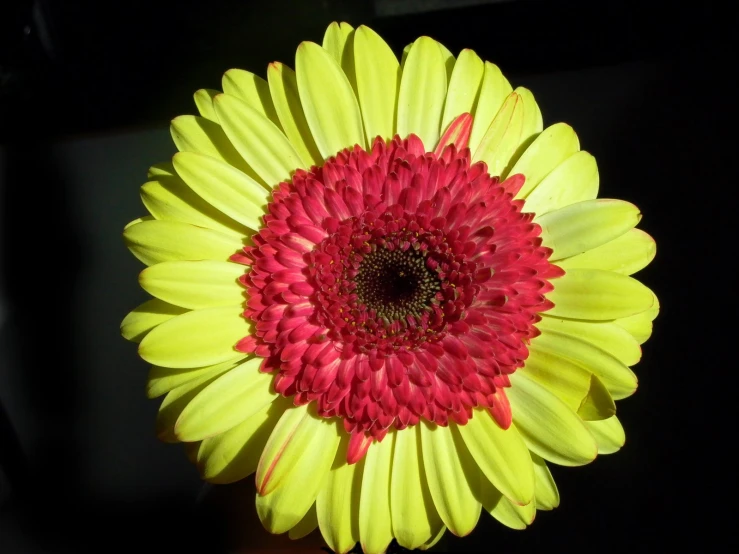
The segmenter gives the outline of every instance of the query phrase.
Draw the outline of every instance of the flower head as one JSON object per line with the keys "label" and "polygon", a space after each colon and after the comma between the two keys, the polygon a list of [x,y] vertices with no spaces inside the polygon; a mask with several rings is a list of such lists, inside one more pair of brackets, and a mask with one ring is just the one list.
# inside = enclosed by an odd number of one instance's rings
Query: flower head
{"label": "flower head", "polygon": [[125,337],[141,342],[139,353],[151,365],[149,396],[166,394],[158,418],[161,439],[185,442],[204,479],[226,484],[256,472],[257,512],[268,531],[299,537],[318,527],[331,548],[344,553],[360,541],[365,552],[383,552],[392,538],[407,548],[429,547],[448,529],[460,536],[472,531],[483,508],[508,527],[524,528],[538,509],[553,509],[560,498],[545,461],[577,466],[619,449],[625,438],[613,402],[634,393],[637,382],[632,370],[659,308],[654,294],[630,275],[647,265],[655,254],[653,239],[635,227],[642,216],[629,202],[597,199],[598,173],[594,158],[580,149],[574,130],[562,123],[543,129],[541,113],[529,90],[512,88],[496,67],[466,49],[456,58],[430,37],[420,37],[407,50],[401,65],[379,36],[366,27],[331,24],[321,46],[305,42],[298,47],[295,72],[280,63],[269,64],[268,81],[238,69],[225,73],[222,92],[202,90],[194,96],[201,115],[175,118],[171,130],[179,152],[170,163],[153,168],[141,194],[150,216],[129,224],[124,233],[129,249],[149,267],[140,274],[141,286],[155,297],[129,314],[122,326]]}

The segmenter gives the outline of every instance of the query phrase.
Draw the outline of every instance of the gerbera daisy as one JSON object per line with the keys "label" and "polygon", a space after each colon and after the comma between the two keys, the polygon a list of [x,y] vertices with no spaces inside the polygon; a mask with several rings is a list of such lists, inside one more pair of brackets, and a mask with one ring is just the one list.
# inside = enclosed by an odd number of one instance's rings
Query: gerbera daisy
{"label": "gerbera daisy", "polygon": [[633,394],[638,382],[629,367],[637,363],[659,307],[654,293],[630,275],[646,266],[656,253],[653,239],[635,227],[641,216],[634,204],[598,198],[598,172],[594,157],[581,149],[574,130],[562,122],[543,129],[541,113],[530,91],[512,87],[497,67],[465,49],[455,58],[442,44],[424,36],[405,49],[401,63],[372,29],[332,23],[321,46],[307,41],[298,46],[295,71],[277,61],[269,65],[266,79],[242,70],[227,71],[220,91],[200,90],[194,96],[200,116],[178,116],[171,124],[177,150],[171,163],[152,167],[141,192],[149,215],[133,222],[123,231],[129,250],[148,267],[140,275],[141,286],[154,297],[124,318],[123,336],[139,343],[139,355],[150,364],[148,396],[165,395],[158,415],[158,435],[165,441],[183,441],[205,480],[226,484],[256,473],[256,509],[266,529],[298,538],[318,527],[331,549],[345,553],[359,541],[366,553],[383,552],[394,537],[404,548],[428,548],[447,530],[462,536],[473,530],[483,509],[508,527],[525,528],[538,510],[554,509],[560,498],[546,462],[576,467],[620,448],[625,438],[613,402]]}

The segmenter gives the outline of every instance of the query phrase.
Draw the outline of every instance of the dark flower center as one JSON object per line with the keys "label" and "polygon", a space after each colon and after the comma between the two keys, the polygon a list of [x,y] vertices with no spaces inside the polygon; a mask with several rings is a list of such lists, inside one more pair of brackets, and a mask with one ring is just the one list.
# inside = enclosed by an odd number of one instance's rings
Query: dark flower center
{"label": "dark flower center", "polygon": [[356,286],[355,292],[359,301],[370,309],[376,311],[377,317],[391,321],[404,321],[409,314],[419,319],[423,311],[429,310],[431,302],[440,288],[440,281],[436,273],[426,266],[426,257],[421,253],[411,248],[405,251],[380,247],[365,256],[358,269],[358,273],[354,279]]}

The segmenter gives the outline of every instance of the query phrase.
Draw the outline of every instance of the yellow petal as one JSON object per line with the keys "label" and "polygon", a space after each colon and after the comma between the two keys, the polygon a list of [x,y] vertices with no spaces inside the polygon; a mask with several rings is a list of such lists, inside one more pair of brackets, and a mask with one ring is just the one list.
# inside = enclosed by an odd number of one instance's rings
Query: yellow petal
{"label": "yellow petal", "polygon": [[656,296],[652,292],[654,302],[651,308],[641,313],[629,317],[616,319],[614,323],[628,332],[636,339],[639,344],[643,344],[651,336],[652,330],[652,322],[659,313],[659,302]]}
{"label": "yellow petal", "polygon": [[206,387],[220,376],[224,372],[234,365],[232,364],[222,364],[222,365],[181,386],[176,388],[169,392],[163,400],[158,412],[156,422],[156,432],[159,439],[166,442],[179,442],[174,433],[174,425],[182,412],[193,398]]}
{"label": "yellow petal", "polygon": [[243,249],[243,242],[238,237],[180,222],[153,220],[140,223],[124,230],[123,236],[127,246],[136,257],[147,265],[169,261],[184,260],[226,260],[231,256]]}
{"label": "yellow petal", "polygon": [[593,435],[598,446],[598,450],[599,454],[609,454],[617,452],[625,443],[625,432],[618,418],[615,415],[607,419],[598,421],[590,421],[586,422],[587,427]]}
{"label": "yellow petal", "polygon": [[446,531],[446,527],[442,526],[438,533],[428,541],[422,545],[418,547],[418,550],[425,551],[430,549],[436,545],[444,535]]}
{"label": "yellow petal", "polygon": [[591,268],[612,271],[627,275],[635,273],[647,266],[654,259],[656,252],[656,244],[653,238],[642,230],[634,228],[607,243],[578,255],[556,262],[559,266],[566,270],[578,268]]}
{"label": "yellow petal", "polygon": [[598,376],[603,382],[614,398],[621,399],[633,394],[637,386],[637,379],[633,372],[616,358],[594,344],[586,340],[582,340],[574,336],[547,329],[541,329],[541,335],[532,340],[531,348],[540,353],[544,353],[569,360]]}
{"label": "yellow petal", "polygon": [[404,139],[411,134],[418,135],[427,150],[432,150],[439,141],[441,119],[447,88],[445,61],[436,41],[427,37],[420,37],[413,44],[403,67],[399,91],[397,119],[398,134]]}
{"label": "yellow petal", "polygon": [[595,375],[591,375],[590,388],[586,396],[577,409],[578,416],[585,421],[595,421],[608,419],[616,414],[616,407],[612,397],[607,389],[600,379]]}
{"label": "yellow petal", "polygon": [[155,180],[145,183],[141,188],[141,198],[148,211],[158,220],[186,223],[240,237],[244,237],[250,232],[247,228],[217,209],[194,192],[177,174],[173,176],[160,176]]}
{"label": "yellow petal", "polygon": [[279,128],[280,124],[270,93],[270,89],[268,83],[262,78],[250,72],[239,69],[231,69],[224,74],[222,81],[223,92],[228,95],[236,97],[243,101],[270,121]]}
{"label": "yellow petal", "polygon": [[235,220],[253,230],[259,230],[263,224],[262,217],[265,213],[269,195],[266,189],[242,172],[214,158],[194,153],[181,153],[174,155],[173,161],[178,173],[187,184],[204,199]]}
{"label": "yellow petal", "polygon": [[483,137],[486,133],[491,123],[506,99],[512,91],[512,87],[497,66],[489,62],[484,62],[484,72],[479,91],[479,95],[473,107],[473,125],[469,143],[470,151],[475,153]]}
{"label": "yellow petal", "polygon": [[295,72],[290,67],[278,62],[273,62],[268,67],[268,81],[273,102],[282,128],[286,136],[302,160],[308,165],[322,165],[323,158],[318,150],[304,114],[299,95]]}
{"label": "yellow petal", "polygon": [[348,442],[348,436],[345,433],[333,464],[316,499],[316,511],[320,530],[325,541],[334,552],[342,553],[351,550],[359,540],[359,507],[364,460],[351,465],[346,462],[346,449]]}
{"label": "yellow petal", "polygon": [[542,114],[533,94],[530,90],[524,87],[518,87],[514,90],[521,97],[523,104],[523,118],[521,136],[519,145],[503,176],[506,178],[511,167],[520,157],[523,153],[534,140],[543,131],[543,123]]}
{"label": "yellow petal", "polygon": [[529,449],[543,458],[560,465],[573,466],[587,464],[597,456],[597,447],[594,439],[581,419],[560,400],[546,389],[529,378],[522,372],[516,372],[510,376],[511,386],[506,392],[510,402],[515,425],[521,434]]}
{"label": "yellow petal", "polygon": [[175,426],[175,434],[182,442],[193,442],[217,435],[230,429],[249,418],[263,407],[269,405],[278,395],[273,389],[272,385],[274,378],[271,374],[258,371],[263,359],[255,356],[224,374],[198,394],[181,414]]}
{"label": "yellow petal", "polygon": [[654,304],[653,293],[636,279],[613,272],[595,269],[581,269],[577,268],[569,271],[553,283],[556,288],[546,296],[556,305],[548,311],[548,315],[574,319],[584,319],[600,321],[627,317],[648,310]]}
{"label": "yellow petal", "polygon": [[245,266],[237,263],[209,260],[199,261],[177,261],[161,263],[147,268],[140,273],[139,280],[141,287],[153,296],[176,305],[191,309],[195,309],[242,304],[245,300],[244,295],[245,289],[237,280],[245,274]]}
{"label": "yellow petal", "polygon": [[220,91],[211,89],[200,89],[194,93],[194,100],[197,108],[201,116],[213,122],[218,123],[218,119],[213,106],[213,98],[220,93]]}
{"label": "yellow petal", "polygon": [[303,42],[298,48],[296,56],[296,71],[298,88],[306,119],[322,157],[327,158],[346,148],[350,148],[357,144],[366,147],[360,109],[356,97],[349,81],[341,67],[329,53],[315,43]]}
{"label": "yellow petal", "polygon": [[154,328],[160,324],[188,311],[187,309],[164,302],[158,299],[152,299],[143,303],[126,315],[121,324],[121,334],[127,340],[134,342],[139,342]]}
{"label": "yellow petal", "polygon": [[480,516],[481,506],[473,489],[479,481],[480,477],[478,468],[458,434],[454,435],[449,427],[441,427],[424,421],[420,426],[424,468],[432,499],[443,522],[456,536],[468,535],[474,528]]}
{"label": "yellow petal", "polygon": [[499,491],[514,502],[521,505],[529,503],[534,495],[534,475],[529,451],[515,426],[503,430],[485,409],[476,409],[472,417],[465,426],[449,425],[458,430],[466,445],[483,474]]}
{"label": "yellow petal", "polygon": [[327,28],[323,38],[322,47],[334,58],[338,64],[341,64],[347,39],[353,30],[352,26],[345,22],[332,22]]}
{"label": "yellow petal", "polygon": [[220,374],[229,369],[235,367],[236,363],[232,361],[201,367],[193,368],[171,368],[160,366],[151,366],[149,372],[147,379],[146,393],[148,398],[155,398],[199,378],[209,374]]}
{"label": "yellow petal", "polygon": [[215,364],[244,357],[246,355],[233,348],[237,342],[251,333],[251,326],[242,316],[242,308],[237,305],[197,310],[185,313],[161,324],[150,332],[142,341],[139,347],[139,353],[142,358],[152,364],[175,368],[198,367]]}
{"label": "yellow petal", "polygon": [[488,172],[493,176],[502,175],[519,146],[523,127],[524,104],[519,94],[514,92],[509,95],[495,116],[476,149],[473,156],[473,162],[482,161],[487,164]]}
{"label": "yellow petal", "polygon": [[446,71],[447,85],[451,79],[451,78],[456,61],[454,56],[450,50],[444,45],[438,41],[434,41],[437,45],[441,53],[445,68]]}
{"label": "yellow petal", "polygon": [[569,157],[552,170],[526,198],[524,212],[533,212],[539,216],[575,203],[596,198],[599,187],[599,175],[596,160],[592,155],[584,151],[579,151]]}
{"label": "yellow petal", "polygon": [[542,236],[543,245],[553,250],[550,260],[555,261],[577,255],[612,241],[633,228],[641,218],[641,213],[635,205],[621,200],[597,199],[580,202],[548,213],[534,219],[542,228]]}
{"label": "yellow petal", "polygon": [[244,159],[238,152],[220,125],[202,117],[192,116],[178,116],[171,122],[170,131],[175,144],[180,152],[194,152],[215,158],[247,174],[251,173],[252,178],[258,178],[257,176]]}
{"label": "yellow petal", "polygon": [[312,506],[332,465],[339,444],[340,432],[336,422],[316,416],[312,403],[289,409],[284,413],[270,435],[257,467],[256,478],[258,492],[256,500],[257,511],[262,523],[269,532],[277,534],[283,533],[298,524]]}
{"label": "yellow petal", "polygon": [[303,518],[293,527],[288,532],[289,539],[297,540],[306,536],[315,530],[318,526],[317,515],[315,505],[314,503]]}
{"label": "yellow petal", "polygon": [[391,512],[393,534],[400,545],[411,550],[423,544],[438,533],[442,523],[429,492],[424,473],[418,425],[396,432],[390,492]]}
{"label": "yellow petal", "polygon": [[537,340],[533,340],[530,347],[529,354],[524,367],[519,370],[525,373],[528,377],[544,387],[556,396],[572,410],[577,411],[590,390],[592,373],[576,363],[568,359],[542,349],[536,349]]}
{"label": "yellow petal", "polygon": [[379,35],[366,26],[359,26],[356,31],[354,39],[354,52],[358,99],[361,108],[367,144],[371,144],[375,137],[380,136],[387,140],[394,136],[400,74],[400,68],[397,59],[390,48]]}
{"label": "yellow petal", "polygon": [[150,167],[147,173],[147,178],[151,179],[155,179],[162,176],[170,176],[168,177],[176,176],[173,165],[169,162],[161,162]]}
{"label": "yellow petal", "polygon": [[526,179],[525,184],[518,194],[517,198],[526,198],[530,192],[534,190],[538,184],[560,164],[579,150],[579,141],[574,131],[568,124],[558,123],[549,127],[538,135],[521,156],[510,171],[510,175],[523,174]]}
{"label": "yellow petal", "polygon": [[535,479],[535,486],[536,508],[539,510],[551,510],[559,506],[560,498],[558,490],[550,471],[545,462],[541,457],[532,452],[531,457],[534,465]]}
{"label": "yellow petal", "polygon": [[279,127],[264,115],[237,97],[225,94],[215,97],[214,106],[226,134],[242,156],[268,186],[273,187],[283,181],[289,181],[296,169],[308,167],[308,160],[303,160]]}
{"label": "yellow petal", "polygon": [[631,366],[637,363],[641,357],[641,349],[638,342],[625,330],[612,322],[599,322],[572,320],[551,317],[543,314],[542,320],[536,324],[537,328],[544,329],[573,336],[590,343],[605,351],[626,365]]}
{"label": "yellow petal", "polygon": [[274,401],[257,410],[252,416],[225,432],[206,439],[202,443],[198,451],[197,464],[201,472],[203,479],[216,484],[224,484],[236,482],[255,472],[260,456],[272,430],[285,410],[290,408],[290,400],[280,397]]}
{"label": "yellow petal", "polygon": [[384,553],[393,536],[390,507],[390,488],[393,450],[395,437],[395,433],[389,433],[380,443],[376,442],[371,445],[366,455],[361,489],[359,515],[359,532],[363,551],[368,554]]}
{"label": "yellow petal", "polygon": [[527,504],[521,506],[512,502],[499,491],[483,476],[481,482],[480,494],[482,503],[486,510],[497,520],[504,525],[512,529],[520,530],[524,529],[534,521],[536,510],[536,505],[533,500]]}
{"label": "yellow petal", "polygon": [[472,113],[479,89],[482,82],[485,69],[484,63],[474,51],[464,48],[457,59],[452,72],[444,107],[441,123],[441,129],[446,129],[455,118],[464,113]]}

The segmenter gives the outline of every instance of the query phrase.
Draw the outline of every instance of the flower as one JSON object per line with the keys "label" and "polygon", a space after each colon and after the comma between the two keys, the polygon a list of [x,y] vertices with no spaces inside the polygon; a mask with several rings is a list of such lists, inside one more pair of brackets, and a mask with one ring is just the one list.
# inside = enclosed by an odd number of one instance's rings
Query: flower
{"label": "flower", "polygon": [[638,385],[633,371],[658,310],[656,295],[630,275],[648,265],[656,253],[653,239],[635,226],[642,216],[634,204],[598,198],[598,170],[593,156],[581,150],[573,128],[559,122],[543,130],[541,113],[530,91],[511,87],[497,67],[465,49],[456,57],[432,38],[421,37],[408,47],[400,64],[385,42],[369,28],[333,23],[320,46],[306,41],[298,47],[295,71],[277,62],[269,65],[267,80],[238,69],[225,73],[222,92],[201,89],[194,97],[201,116],[181,116],[171,123],[177,150],[172,163],[152,167],[141,196],[150,215],[133,222],[123,232],[130,251],[148,266],[140,275],[140,285],[154,297],[128,315],[121,326],[124,337],[140,342],[139,355],[150,364],[148,396],[165,395],[157,419],[161,439],[183,442],[206,480],[229,483],[256,473],[258,516],[269,531],[299,538],[318,527],[332,550],[345,553],[360,541],[365,552],[383,552],[393,538],[407,548],[429,548],[447,529],[460,536],[472,531],[483,509],[508,527],[525,528],[537,512],[558,506],[558,492],[546,462],[575,467],[619,449],[625,440],[613,403],[632,394]]}

